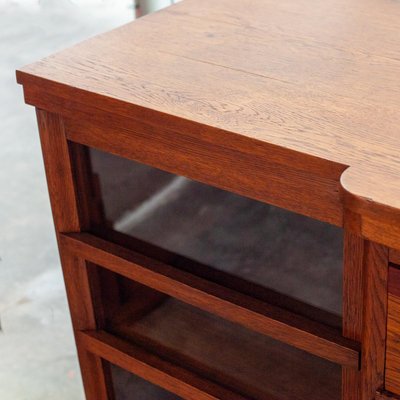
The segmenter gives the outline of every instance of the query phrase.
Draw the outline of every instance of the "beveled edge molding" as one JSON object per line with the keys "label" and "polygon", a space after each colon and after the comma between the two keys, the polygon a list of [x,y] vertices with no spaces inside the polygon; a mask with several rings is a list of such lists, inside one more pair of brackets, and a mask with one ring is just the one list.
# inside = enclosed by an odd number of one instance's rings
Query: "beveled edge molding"
{"label": "beveled edge molding", "polygon": [[343,172],[340,178],[341,193],[344,211],[344,215],[343,226],[347,227],[350,231],[367,239],[384,245],[396,250],[400,250],[400,176],[392,171],[384,171],[367,169],[363,166],[351,166]]}

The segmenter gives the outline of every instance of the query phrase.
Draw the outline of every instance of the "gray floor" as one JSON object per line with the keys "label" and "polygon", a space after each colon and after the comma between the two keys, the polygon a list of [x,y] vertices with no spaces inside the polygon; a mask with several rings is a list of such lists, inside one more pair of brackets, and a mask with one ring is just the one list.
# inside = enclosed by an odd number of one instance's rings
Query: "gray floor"
{"label": "gray floor", "polygon": [[82,1],[52,0],[24,0],[14,1],[0,0],[0,179],[1,194],[0,219],[2,223],[0,235],[0,317],[2,330],[0,334],[0,400],[67,400],[83,398],[79,374],[54,236],[33,107],[24,106],[22,91],[15,81],[15,69],[99,32],[105,31],[131,20],[133,16],[132,2],[128,0],[113,1],[91,0]]}

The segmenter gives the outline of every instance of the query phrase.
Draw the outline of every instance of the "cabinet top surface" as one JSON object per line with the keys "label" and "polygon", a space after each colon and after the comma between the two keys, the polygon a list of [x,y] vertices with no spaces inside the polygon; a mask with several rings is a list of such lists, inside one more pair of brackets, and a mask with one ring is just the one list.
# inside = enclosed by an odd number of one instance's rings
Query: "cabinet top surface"
{"label": "cabinet top surface", "polygon": [[80,102],[93,104],[107,100],[100,107],[107,113],[128,113],[136,108],[152,110],[162,118],[167,115],[213,128],[214,135],[219,134],[217,128],[252,143],[277,145],[286,151],[324,159],[328,163],[352,167],[342,177],[342,185],[353,193],[394,209],[400,208],[400,0],[186,0],[173,6],[97,37],[23,68],[17,72],[18,79],[26,88],[35,84],[43,92]]}

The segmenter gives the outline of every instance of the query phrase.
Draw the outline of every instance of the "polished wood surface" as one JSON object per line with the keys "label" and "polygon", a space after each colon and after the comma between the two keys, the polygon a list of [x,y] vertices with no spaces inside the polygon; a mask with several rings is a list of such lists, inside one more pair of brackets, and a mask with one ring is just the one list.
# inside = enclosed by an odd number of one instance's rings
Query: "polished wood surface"
{"label": "polished wood surface", "polygon": [[77,338],[78,345],[91,353],[116,365],[146,380],[162,387],[167,390],[180,396],[186,400],[247,400],[246,398],[229,390],[213,382],[203,378],[175,364],[165,360],[151,353],[140,347],[120,339],[103,331],[87,331],[78,333]]}
{"label": "polished wood surface", "polygon": [[[328,176],[319,166],[305,163],[302,167],[291,165],[292,158],[287,165],[279,151],[258,151],[257,147],[250,146],[247,150],[235,150],[230,139],[225,139],[226,146],[206,141],[200,136],[186,136],[166,126],[154,126],[152,120],[145,122],[112,116],[112,121],[108,114],[101,113],[93,107],[84,114],[78,105],[70,104],[68,110],[64,111],[58,104],[57,100],[52,96],[50,100],[59,112],[67,115],[65,122],[69,140],[162,169],[175,174],[188,177],[194,180],[290,210],[307,216],[341,226],[342,222],[342,205],[339,193],[339,182],[340,172],[334,171],[334,176]],[[184,133],[190,128],[181,127]]]}
{"label": "polished wood surface", "polygon": [[[340,331],[342,327],[342,316],[322,309],[305,302],[298,298],[286,295],[276,289],[275,290],[255,282],[255,280],[248,280],[249,276],[244,277],[231,272],[219,269],[217,265],[211,266],[181,255],[173,251],[162,248],[153,244],[129,235],[107,228],[101,227],[97,227],[90,232],[113,243],[132,250],[136,252],[197,276],[209,281],[269,304],[281,308],[336,329]],[[350,284],[347,286],[349,291],[354,292],[354,288]],[[348,270],[353,271],[355,268],[351,265]],[[354,259],[360,254],[355,253]],[[363,242],[361,238],[357,237],[357,239]],[[354,254],[350,248],[349,253]],[[353,317],[349,316],[349,322]],[[348,304],[346,298],[344,303]],[[324,291],[328,289],[323,288]]]}
{"label": "polished wood surface", "polygon": [[[17,77],[24,86],[27,102],[51,111],[63,113],[75,107],[90,118],[91,107],[103,113],[127,118],[131,125],[145,120],[179,134],[180,140],[199,140],[220,150],[214,157],[235,150],[240,155],[271,157],[275,165],[289,166],[292,171],[307,171],[318,190],[309,186],[303,195],[307,203],[312,194],[319,196],[320,208],[326,207],[325,216],[319,209],[311,216],[341,225],[341,204],[360,215],[362,222],[357,233],[395,248],[400,248],[400,166],[398,161],[400,116],[398,112],[400,64],[398,58],[400,4],[396,1],[366,0],[329,0],[322,2],[315,0],[286,0],[278,3],[271,0],[238,1],[187,0],[165,10],[93,39],[20,70]],[[230,182],[228,165],[219,164],[217,169],[220,179],[213,183],[223,186],[225,174]],[[251,164],[251,158],[240,162],[259,171],[263,171],[262,164]],[[317,183],[320,177],[336,184],[335,189]],[[288,204],[296,202],[291,194]]]}
{"label": "polished wood surface", "polygon": [[[381,388],[399,391],[397,375],[396,285],[392,285],[388,300],[388,263],[399,261],[400,239],[400,119],[399,2],[382,0],[285,0],[277,2],[270,0],[186,0],[170,8],[90,40],[17,71],[18,82],[24,85],[25,102],[36,106],[51,201],[86,392],[88,400],[113,399],[106,359],[187,399],[242,398],[222,387],[103,332],[104,323],[117,308],[119,302],[102,307],[104,275],[99,275],[96,264],[170,296],[318,356],[343,365],[343,400],[372,400]],[[90,183],[87,159],[83,144],[346,228],[343,297],[343,331],[214,282],[89,234],[93,223],[103,224],[100,204],[92,204],[88,197],[96,188]],[[136,303],[138,313],[150,310],[165,299],[161,295],[149,304]],[[115,281],[109,279],[109,293],[115,291]],[[386,338],[389,350],[385,361]]]}
{"label": "polished wood surface", "polygon": [[149,313],[137,319],[135,301],[123,304],[119,313],[115,315],[106,329],[118,337],[153,351],[164,359],[171,360],[210,379],[217,379],[225,386],[251,399],[264,399],[277,398],[281,400],[339,400],[341,390],[340,367],[334,364],[257,333],[171,298],[169,298]]}
{"label": "polished wood surface", "polygon": [[344,338],[338,330],[295,314],[289,311],[273,306],[196,276],[135,252],[88,234],[61,234],[61,245],[65,251],[102,266],[110,270],[149,287],[190,304],[298,348],[340,364],[355,369],[359,369],[359,344],[354,341]]}
{"label": "polished wood surface", "polygon": [[363,326],[361,338],[362,343],[361,358],[362,369],[361,370],[361,375],[360,400],[366,400],[373,399],[377,389],[384,385],[385,363],[386,335],[387,307],[388,267],[388,249],[380,244],[369,242],[364,242],[363,271],[363,305],[362,309],[363,315]]}
{"label": "polished wood surface", "polygon": [[400,269],[397,267],[391,267],[389,271],[388,315],[387,330],[386,368],[385,383],[385,388],[389,391],[400,394]]}
{"label": "polished wood surface", "polygon": [[[343,296],[343,315],[342,330],[344,336],[360,342],[362,341],[363,323],[363,300],[364,296],[363,289],[363,279],[365,242],[361,237],[349,232],[345,229],[344,244]],[[361,387],[361,372],[348,368],[342,368],[342,400],[359,400]]]}

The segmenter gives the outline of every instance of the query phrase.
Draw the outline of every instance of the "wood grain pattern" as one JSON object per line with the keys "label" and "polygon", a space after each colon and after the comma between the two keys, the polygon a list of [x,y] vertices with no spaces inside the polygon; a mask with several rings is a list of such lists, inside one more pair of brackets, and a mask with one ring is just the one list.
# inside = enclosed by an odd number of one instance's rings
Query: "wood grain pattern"
{"label": "wood grain pattern", "polygon": [[91,229],[91,233],[104,239],[142,254],[182,270],[186,271],[202,278],[259,300],[284,309],[307,318],[340,330],[342,326],[342,317],[288,296],[266,287],[241,278],[240,277],[202,263],[136,238],[114,230],[102,227],[96,227],[95,229]]}
{"label": "wood grain pattern", "polygon": [[[388,273],[389,264],[388,257],[388,249],[384,246],[364,240],[359,236],[346,231],[345,238],[344,258],[345,262],[344,267],[343,334],[347,337],[361,341],[361,368],[359,372],[350,371],[343,367],[343,399],[366,400],[373,399],[378,389],[384,385],[385,361],[387,305]],[[356,215],[349,215],[348,219],[354,229],[361,220]]]}
{"label": "wood grain pattern", "polygon": [[400,270],[396,267],[391,267],[389,270],[389,283],[388,306],[387,338],[386,361],[385,388],[389,391],[400,395]]}
{"label": "wood grain pattern", "polygon": [[[365,242],[361,237],[351,233],[345,229],[344,240],[344,258],[343,281],[343,336],[359,342],[362,340],[363,320],[363,280],[364,246]],[[361,372],[344,367],[342,370],[342,400],[359,400],[360,396]]]}
{"label": "wood grain pattern", "polygon": [[[342,206],[340,202],[338,181],[340,174],[335,165],[331,171],[320,171],[317,162],[315,166],[305,163],[289,168],[282,160],[279,153],[272,148],[268,151],[259,151],[260,154],[254,154],[251,150],[239,151],[205,141],[200,137],[183,138],[180,133],[165,127],[158,127],[148,123],[114,118],[112,124],[99,118],[97,122],[91,114],[89,123],[85,117],[80,120],[68,118],[66,131],[69,140],[96,148],[149,165],[239,194],[328,222],[339,226],[342,221]],[[299,202],[300,197],[303,201]]]}
{"label": "wood grain pattern", "polygon": [[211,380],[216,380],[226,387],[251,399],[268,399],[272,396],[284,400],[340,400],[340,366],[334,364],[257,333],[171,298],[154,310],[137,321],[135,303],[129,302],[123,304],[120,311],[122,318],[117,313],[106,330],[110,333],[153,352],[164,359],[172,361]]}
{"label": "wood grain pattern", "polygon": [[387,306],[388,272],[388,249],[381,245],[367,241],[364,246],[363,294],[363,319],[362,340],[361,363],[361,383],[360,400],[370,400],[374,398],[376,391],[384,385],[386,334]]}
{"label": "wood grain pattern", "polygon": [[[84,156],[76,145],[68,145],[66,139],[101,149],[346,228],[343,336],[330,328],[263,303],[199,278],[193,279],[163,263],[148,262],[165,272],[151,276],[140,264],[147,259],[103,242],[84,243],[67,235],[58,236],[66,247],[61,253],[75,329],[95,329],[107,316],[94,315],[92,266],[75,257],[85,257],[154,288],[303,349],[353,368],[358,366],[359,349],[353,341],[361,341],[360,373],[343,370],[343,391],[346,400],[372,400],[384,383],[388,259],[396,261],[400,243],[400,115],[398,111],[400,64],[398,57],[400,6],[399,1],[317,0],[254,0],[249,4],[240,0],[186,0],[166,10],[102,35],[17,71],[17,81],[23,85],[26,102],[47,111],[37,111],[51,201],[57,232],[81,232],[102,213],[93,215],[89,202],[78,186],[87,186],[87,178],[78,172],[86,168]],[[88,399],[103,400],[112,395],[106,389],[107,372],[98,356],[79,350]],[[133,360],[93,337],[84,336],[85,344],[95,351],[108,353],[128,366]],[[388,357],[386,384],[397,384],[390,377],[398,365]],[[389,311],[398,306],[391,293],[389,297]],[[394,321],[389,317],[388,339],[390,344]],[[178,382],[173,376],[166,379],[170,388]],[[217,398],[199,391],[197,398]]]}
{"label": "wood grain pattern", "polygon": [[[82,218],[78,210],[70,154],[64,130],[63,122],[59,116],[38,109],[37,116],[49,192],[55,226],[58,240],[60,231],[79,231],[85,227],[84,222],[87,218]],[[60,249],[60,254],[70,310],[75,333],[82,329],[95,329],[97,325],[91,294],[89,271],[85,262]],[[112,387],[107,384],[109,377],[107,368],[98,357],[93,355],[78,347],[78,353],[86,396],[88,400],[113,400]]]}
{"label": "wood grain pattern", "polygon": [[[383,172],[376,169],[372,170],[371,167],[351,167],[342,174],[340,181],[343,204],[345,209],[359,215],[360,219],[360,225],[357,233],[376,242],[381,243],[398,250],[400,241],[400,216],[398,212],[400,205],[400,186],[397,181],[400,175],[397,171],[388,169]],[[385,186],[380,186],[375,183],[381,181],[387,182]]]}
{"label": "wood grain pattern", "polygon": [[[249,153],[279,154],[282,164],[293,170],[317,170],[335,177],[334,182],[343,188],[342,195],[348,209],[361,214],[362,232],[366,238],[400,249],[399,210],[400,164],[398,158],[400,147],[398,128],[400,124],[398,78],[399,74],[398,47],[400,4],[395,2],[327,0],[321,3],[316,0],[286,0],[278,5],[272,0],[254,0],[250,7],[237,0],[205,1],[187,0],[166,10],[85,42],[18,71],[17,80],[23,84],[27,102],[61,114],[74,107],[89,115],[91,106],[112,121],[120,116],[132,119],[130,128],[138,121],[145,122],[177,132],[181,140],[195,138],[220,148],[217,160],[228,147],[242,154],[251,149]],[[339,194],[328,200],[323,198],[319,208],[313,207],[312,195],[329,194],[322,184],[319,191],[312,186],[305,188],[301,201],[288,192],[292,209],[304,213],[307,207],[301,210],[299,204],[310,204],[311,216],[340,224],[340,213],[333,207],[334,217],[329,217],[333,205],[341,201]],[[219,179],[211,183],[219,185],[231,180],[228,166],[220,164],[215,166]],[[242,160],[247,170],[261,168],[247,160]],[[163,162],[152,157],[152,165]],[[190,177],[194,170],[188,169],[185,175]],[[341,181],[338,176],[348,167]]]}
{"label": "wood grain pattern", "polygon": [[245,398],[235,393],[180,367],[158,357],[137,346],[133,345],[103,331],[78,332],[78,343],[88,351],[138,376],[188,400],[245,400]]}
{"label": "wood grain pattern", "polygon": [[298,348],[340,364],[353,368],[359,368],[359,343],[344,338],[337,330],[300,316],[275,306],[270,305],[180,270],[156,260],[147,257],[98,238],[89,234],[66,234],[61,236],[61,245],[67,251],[89,261],[102,266],[112,271],[173,297],[269,336]]}

